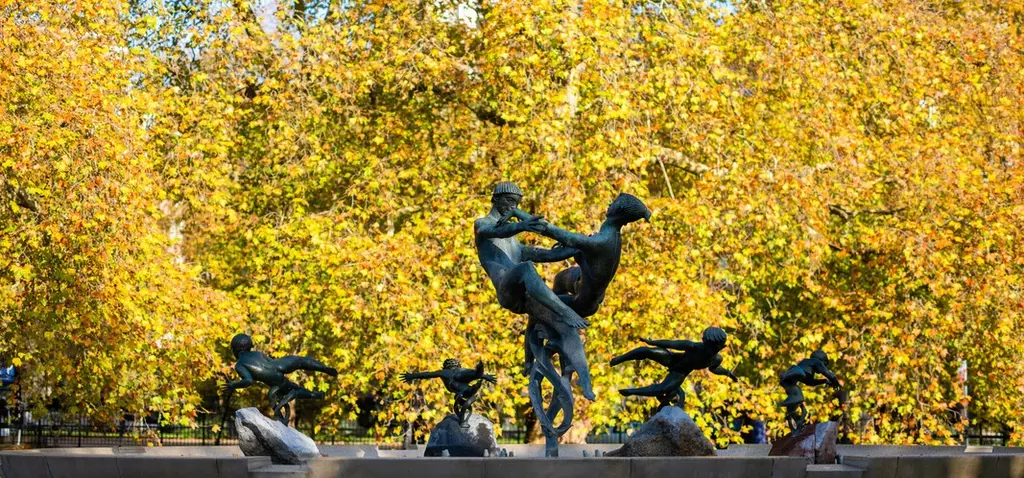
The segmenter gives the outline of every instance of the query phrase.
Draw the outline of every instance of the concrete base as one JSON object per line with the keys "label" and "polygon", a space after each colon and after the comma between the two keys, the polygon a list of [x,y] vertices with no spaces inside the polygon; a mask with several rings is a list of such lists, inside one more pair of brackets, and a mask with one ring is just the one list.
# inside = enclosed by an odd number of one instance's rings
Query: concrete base
{"label": "concrete base", "polygon": [[[161,478],[166,477],[209,478],[367,478],[411,476],[418,478],[525,478],[529,477],[588,478],[741,478],[1024,478],[1024,449],[996,447],[990,452],[984,447],[839,446],[841,465],[807,465],[802,458],[749,456],[764,452],[761,446],[734,445],[717,457],[595,458],[593,450],[612,449],[618,445],[562,445],[562,458],[542,458],[544,445],[505,445],[517,458],[423,458],[423,450],[377,450],[373,445],[358,445],[322,447],[333,456],[315,459],[306,465],[272,465],[267,457],[241,457],[237,447],[148,447],[37,449],[0,452],[0,475],[4,478]],[[390,452],[406,453],[406,458],[387,457]],[[582,458],[585,450],[590,457]]]}
{"label": "concrete base", "polygon": [[0,453],[0,477],[9,478],[176,478],[185,476],[191,478],[248,478],[250,471],[271,465],[269,457],[220,457],[198,456],[186,457],[139,453],[114,453],[108,448],[106,454],[89,455],[80,453],[64,453],[66,449],[47,449]]}
{"label": "concrete base", "polygon": [[622,458],[496,458],[351,459],[327,457],[309,462],[309,478],[385,478],[405,476],[415,476],[419,478],[515,478],[538,477],[579,478],[659,478],[663,477],[682,478],[806,478],[806,463],[802,458],[782,457],[666,457]]}
{"label": "concrete base", "polygon": [[727,449],[717,451],[717,456],[768,456],[772,445],[768,444],[730,444]]}
{"label": "concrete base", "polygon": [[841,456],[853,455],[860,456],[910,456],[933,455],[952,455],[963,454],[966,450],[966,446],[925,446],[903,445],[862,445],[836,444],[836,455]]}
{"label": "concrete base", "polygon": [[1024,456],[1017,454],[992,454],[891,456],[841,456],[843,464],[863,469],[863,478],[906,478],[927,477],[950,478],[1024,478]]}
{"label": "concrete base", "polygon": [[[326,456],[349,457],[379,457],[381,452],[385,452],[388,450],[379,450],[376,445],[368,444],[366,445],[319,445],[320,452]],[[405,450],[391,450],[394,451],[407,451]]]}
{"label": "concrete base", "polygon": [[816,465],[812,464],[807,466],[806,473],[807,478],[862,478],[864,471],[863,469],[847,465],[837,464],[820,464]]}
{"label": "concrete base", "polygon": [[[562,458],[575,458],[594,457],[598,455],[602,456],[613,450],[620,448],[620,444],[559,444],[559,456]],[[508,444],[506,445],[499,445],[499,450],[504,449],[509,453],[513,454],[515,458],[540,458],[544,457],[544,445],[514,444]]]}
{"label": "concrete base", "polygon": [[[424,457],[424,448],[404,450],[375,450],[376,455],[353,455],[352,451],[347,449],[355,445],[346,445],[331,447],[321,447],[322,452],[329,457],[345,457],[378,456],[384,458],[415,458]],[[603,456],[610,451],[620,448],[619,444],[559,444],[559,451],[560,457],[567,458],[576,458],[593,457],[597,455]],[[514,458],[524,458],[545,457],[545,446],[541,444],[505,444],[498,446],[498,451],[504,450]]]}
{"label": "concrete base", "polygon": [[271,464],[271,465],[250,470],[248,474],[249,478],[305,478],[309,476],[309,468],[305,465],[289,465]]}

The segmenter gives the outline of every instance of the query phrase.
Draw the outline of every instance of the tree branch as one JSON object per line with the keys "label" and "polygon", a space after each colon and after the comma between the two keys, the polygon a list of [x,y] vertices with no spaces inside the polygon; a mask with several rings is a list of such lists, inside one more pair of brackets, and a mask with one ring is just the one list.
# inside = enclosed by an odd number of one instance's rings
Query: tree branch
{"label": "tree branch", "polygon": [[677,150],[658,145],[653,145],[652,150],[655,159],[665,165],[681,169],[686,172],[699,177],[709,172],[717,176],[724,174],[726,170],[723,168],[713,168],[685,157],[683,153]]}
{"label": "tree branch", "polygon": [[829,212],[834,215],[838,216],[846,222],[856,214],[848,211],[841,206],[833,204],[829,204],[828,207]]}
{"label": "tree branch", "polygon": [[835,204],[830,204],[828,207],[829,212],[834,215],[839,216],[844,221],[848,221],[860,215],[894,215],[899,213],[908,208],[906,207],[900,207],[884,209],[853,211],[846,209],[842,206]]}
{"label": "tree branch", "polygon": [[470,105],[464,105],[471,110],[480,121],[490,123],[499,127],[508,126],[514,127],[519,125],[518,123],[506,120],[497,112],[488,108],[484,108],[474,107]]}
{"label": "tree branch", "polygon": [[26,190],[23,188],[15,187],[14,185],[7,181],[5,176],[0,175],[0,182],[3,186],[5,191],[13,198],[16,205],[20,207],[31,211],[34,213],[39,213],[39,204],[37,199]]}
{"label": "tree branch", "polygon": [[562,115],[565,121],[571,121],[573,117],[577,114],[578,108],[578,89],[577,84],[579,77],[586,69],[586,62],[580,62],[570,71],[567,79],[565,104],[563,107]]}

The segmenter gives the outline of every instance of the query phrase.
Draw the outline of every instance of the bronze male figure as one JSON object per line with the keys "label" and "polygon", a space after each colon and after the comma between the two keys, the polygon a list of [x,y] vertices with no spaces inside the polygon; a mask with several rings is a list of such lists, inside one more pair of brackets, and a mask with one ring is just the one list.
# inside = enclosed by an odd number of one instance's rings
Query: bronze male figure
{"label": "bronze male figure", "polygon": [[529,314],[531,321],[543,323],[550,348],[557,350],[564,369],[573,371],[579,375],[579,383],[585,397],[591,401],[595,398],[582,342],[576,329],[585,328],[589,323],[558,297],[548,286],[536,270],[533,262],[555,262],[564,260],[576,254],[577,250],[566,247],[546,249],[522,245],[514,236],[522,231],[543,232],[548,227],[541,217],[530,217],[510,224],[509,219],[517,215],[517,206],[523,195],[521,188],[510,182],[502,182],[496,186],[492,195],[492,207],[489,214],[474,221],[474,237],[479,259],[494,287],[501,307],[518,314]]}

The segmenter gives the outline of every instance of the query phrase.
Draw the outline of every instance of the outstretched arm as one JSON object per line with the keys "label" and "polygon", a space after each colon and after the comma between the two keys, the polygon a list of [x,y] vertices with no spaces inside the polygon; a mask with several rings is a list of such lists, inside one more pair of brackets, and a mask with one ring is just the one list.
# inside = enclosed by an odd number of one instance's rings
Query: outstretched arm
{"label": "outstretched arm", "polygon": [[501,222],[500,220],[498,225],[506,223],[509,217],[514,217],[522,221],[526,221],[532,219],[534,216],[516,207],[511,212],[508,218],[504,218]]}
{"label": "outstretched arm", "polygon": [[534,216],[527,213],[518,208],[514,208],[508,215],[497,222],[497,227],[505,227],[509,218],[514,217],[520,221],[516,224],[524,224],[525,230],[529,230],[557,240],[563,247],[558,247],[551,249],[545,249],[528,247],[523,249],[524,259],[536,262],[555,262],[567,259],[575,255],[584,246],[592,246],[595,242],[591,237],[566,231],[561,229],[546,221],[542,220],[543,216]]}
{"label": "outstretched arm", "polygon": [[591,236],[570,232],[549,223],[545,223],[545,230],[540,231],[541,234],[556,240],[561,244],[568,247],[586,251],[597,247],[598,241]]}
{"label": "outstretched arm", "polygon": [[807,384],[812,386],[816,386],[828,383],[830,383],[829,379],[823,378],[813,378],[808,380],[807,379]]}
{"label": "outstretched arm", "polygon": [[643,342],[653,346],[667,348],[667,349],[682,350],[684,351],[693,349],[700,345],[700,343],[686,340],[661,340],[641,339]]}
{"label": "outstretched arm", "polygon": [[815,372],[822,375],[826,378],[828,383],[835,387],[839,387],[840,385],[839,381],[835,374],[830,371],[824,364],[819,361],[813,367]]}
{"label": "outstretched arm", "polygon": [[734,382],[739,380],[733,373],[733,372],[723,367],[720,364],[708,370],[713,374],[730,377]]}
{"label": "outstretched arm", "polygon": [[410,383],[415,380],[423,379],[438,378],[442,376],[442,371],[432,371],[430,372],[424,372],[404,373],[400,375],[401,380],[407,383]]}
{"label": "outstretched arm", "polygon": [[732,371],[726,369],[720,365],[710,370],[711,373],[718,375],[726,376],[734,381],[738,381],[738,377],[735,376]]}
{"label": "outstretched arm", "polygon": [[455,373],[455,379],[461,382],[467,383],[482,378],[484,374],[484,367],[482,362],[479,361],[475,369],[460,368]]}
{"label": "outstretched arm", "polygon": [[246,366],[236,363],[235,369],[241,378],[241,380],[226,383],[223,388],[226,390],[231,390],[249,387],[254,383],[254,379]]}
{"label": "outstretched arm", "polygon": [[485,380],[495,384],[497,378],[492,375],[484,373],[484,364],[480,361],[475,369],[460,369],[456,374],[455,379],[462,383],[468,384],[477,380]]}
{"label": "outstretched arm", "polygon": [[713,358],[710,366],[709,367],[709,371],[714,374],[719,375],[730,377],[734,382],[739,379],[729,370],[721,366],[723,359],[720,354],[716,354]]}
{"label": "outstretched arm", "polygon": [[552,249],[548,249],[526,246],[521,251],[522,260],[526,261],[539,262],[543,263],[548,262],[556,262],[568,259],[576,255],[580,251],[571,247],[557,247]]}
{"label": "outstretched arm", "polygon": [[497,224],[491,221],[479,219],[474,223],[474,228],[476,236],[483,239],[504,238],[508,238],[525,231],[541,232],[544,227],[542,218],[538,217],[514,223]]}

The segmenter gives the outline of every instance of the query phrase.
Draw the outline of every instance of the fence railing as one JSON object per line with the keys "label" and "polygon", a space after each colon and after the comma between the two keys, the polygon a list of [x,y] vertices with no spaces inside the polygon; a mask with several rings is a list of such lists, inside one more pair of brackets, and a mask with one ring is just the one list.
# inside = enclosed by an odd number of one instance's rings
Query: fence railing
{"label": "fence railing", "polygon": [[[112,423],[96,423],[84,417],[70,417],[66,415],[50,415],[36,419],[10,421],[6,423],[0,422],[0,443],[11,444],[17,443],[33,447],[145,446],[186,446],[231,445],[238,442],[232,414],[225,417],[219,414],[197,416],[195,425],[161,424],[151,419],[127,419]],[[322,429],[314,433],[315,424],[298,422],[296,428],[322,443],[334,444],[355,443],[402,442],[400,437],[375,437],[372,431],[359,426],[353,422],[343,422],[341,426],[334,429]]]}
{"label": "fence railing", "polygon": [[[234,424],[234,415],[208,414],[197,417],[194,425],[160,424],[150,417],[139,419],[126,418],[113,423],[96,423],[84,417],[56,413],[45,416],[23,420],[0,421],[0,443],[9,444],[16,443],[32,447],[157,446],[191,446],[232,445],[237,443],[237,434]],[[317,443],[329,445],[344,444],[377,444],[389,448],[401,447],[404,441],[401,435],[376,435],[373,430],[362,427],[353,421],[344,421],[335,428],[321,427],[318,431],[315,422],[299,420],[295,425],[296,429],[314,439]],[[498,442],[505,444],[525,443],[529,432],[523,425],[506,423],[502,426]],[[591,443],[622,443],[627,435],[626,430],[615,429],[603,434],[588,436],[587,441]]]}
{"label": "fence railing", "polygon": [[[57,413],[35,419],[0,421],[0,444],[19,444],[31,447],[159,446],[190,446],[233,445],[238,442],[232,414],[225,416],[218,414],[200,415],[193,426],[174,424],[160,424],[151,419],[124,419],[114,423],[95,423],[86,418]],[[375,435],[374,430],[361,427],[357,423],[345,421],[337,427],[316,429],[316,422],[299,420],[295,425],[298,430],[314,439],[318,443],[327,445],[348,444],[376,444],[388,448],[400,448],[403,444],[403,437],[399,435]],[[1009,442],[1009,431],[1000,428],[972,427],[972,433],[967,434],[967,444],[974,445],[1002,446]],[[498,441],[503,444],[526,443],[528,432],[522,424],[504,423]],[[599,434],[588,435],[586,442],[615,444],[624,442],[627,436],[626,428],[615,428]]]}
{"label": "fence railing", "polygon": [[971,433],[967,435],[967,445],[993,446],[1006,446],[1009,441],[1009,432],[1004,430],[996,432],[987,430],[979,433]]}

